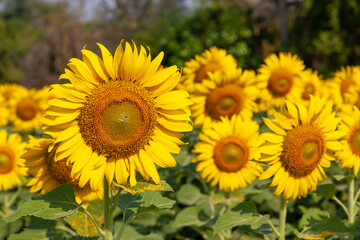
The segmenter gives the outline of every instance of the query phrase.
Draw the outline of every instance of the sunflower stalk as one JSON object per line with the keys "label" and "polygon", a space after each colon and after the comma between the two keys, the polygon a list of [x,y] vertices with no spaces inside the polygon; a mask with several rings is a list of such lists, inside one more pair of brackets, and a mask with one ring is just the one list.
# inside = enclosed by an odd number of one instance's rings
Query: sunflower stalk
{"label": "sunflower stalk", "polygon": [[351,175],[351,179],[349,183],[348,199],[349,209],[348,220],[350,227],[353,227],[354,222],[355,218],[355,204],[356,202],[354,197],[355,183],[355,179],[354,175]]}
{"label": "sunflower stalk", "polygon": [[286,223],[287,205],[287,200],[283,198],[283,195],[281,198],[281,207],[279,215],[280,226],[279,227],[279,234],[280,232],[279,240],[285,240],[285,231]]}
{"label": "sunflower stalk", "polygon": [[104,209],[104,240],[113,240],[113,220],[112,201],[112,196],[111,189],[108,182],[106,178],[104,178],[104,195],[103,199]]}

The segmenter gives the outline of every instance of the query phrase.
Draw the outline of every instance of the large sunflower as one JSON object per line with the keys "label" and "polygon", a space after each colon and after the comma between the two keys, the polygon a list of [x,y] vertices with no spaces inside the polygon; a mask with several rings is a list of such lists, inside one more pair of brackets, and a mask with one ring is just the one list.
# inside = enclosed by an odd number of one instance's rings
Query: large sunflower
{"label": "large sunflower", "polygon": [[209,79],[204,80],[201,84],[196,84],[196,92],[191,96],[194,103],[191,107],[192,113],[192,117],[195,118],[195,124],[200,125],[208,121],[218,121],[223,116],[228,116],[230,117],[235,114],[238,114],[245,119],[250,119],[257,110],[257,106],[254,101],[258,96],[259,92],[259,88],[256,84],[256,79],[254,71],[248,70],[242,71],[240,68],[226,73],[219,72],[219,71],[209,75]]}
{"label": "large sunflower", "polygon": [[208,73],[213,73],[216,71],[220,71],[223,73],[237,68],[237,63],[234,57],[226,52],[226,50],[215,47],[211,47],[210,50],[205,50],[201,55],[197,55],[192,59],[185,63],[185,67],[183,68],[183,72],[182,83],[189,92],[193,92],[195,89],[195,83],[200,83],[204,80],[208,78]]}
{"label": "large sunflower", "polygon": [[44,138],[38,139],[30,136],[30,139],[27,152],[22,157],[26,160],[25,165],[28,169],[28,173],[34,177],[25,184],[31,188],[29,190],[31,193],[36,192],[40,192],[40,194],[44,194],[65,183],[72,184],[75,192],[76,201],[79,203],[86,202],[97,199],[102,199],[103,193],[101,188],[97,191],[92,191],[88,184],[81,188],[77,184],[78,180],[73,180],[71,177],[71,166],[67,166],[66,159],[62,159],[55,161],[54,159],[57,146],[52,145],[53,140]]}
{"label": "large sunflower", "polygon": [[332,103],[318,97],[311,97],[308,109],[299,103],[294,104],[288,101],[284,101],[286,106],[282,110],[282,114],[275,112],[275,119],[270,119],[264,118],[264,122],[273,132],[267,132],[260,135],[260,139],[265,142],[258,148],[262,155],[259,161],[264,161],[270,166],[260,177],[260,179],[266,179],[274,176],[270,186],[276,187],[274,195],[282,193],[284,199],[290,198],[294,200],[301,197],[306,197],[308,192],[312,192],[316,189],[317,183],[326,179],[323,167],[330,167],[330,161],[334,160],[334,152],[342,149],[341,143],[338,140],[341,133],[335,130],[341,118],[335,118],[335,112],[332,112]]}
{"label": "large sunflower", "polygon": [[260,84],[263,90],[260,95],[260,102],[266,105],[265,109],[261,110],[267,110],[273,107],[277,108],[281,105],[284,99],[288,99],[288,96],[293,94],[296,95],[295,91],[301,91],[296,83],[299,79],[299,76],[302,72],[305,67],[302,60],[299,59],[297,55],[293,55],[290,53],[285,53],[281,52],[278,56],[274,54],[269,55],[264,61],[266,63],[262,64],[258,70],[257,76]]}
{"label": "large sunflower", "polygon": [[259,128],[257,123],[251,120],[242,120],[239,115],[234,115],[231,119],[227,118],[221,118],[221,121],[214,122],[210,122],[205,126],[206,130],[199,135],[201,141],[196,143],[192,152],[199,154],[192,161],[198,163],[196,169],[207,182],[211,182],[211,186],[219,185],[219,190],[234,191],[239,188],[244,188],[258,177],[262,171],[262,166],[258,163],[252,160],[257,158]]}
{"label": "large sunflower", "polygon": [[343,146],[343,150],[337,152],[336,154],[341,163],[342,168],[353,168],[354,175],[357,175],[360,167],[360,112],[356,105],[351,113],[344,116],[338,127],[339,131],[343,133],[341,140]]}
{"label": "large sunflower", "polygon": [[184,144],[180,139],[182,135],[177,131],[191,131],[192,127],[189,123],[189,107],[191,103],[188,92],[181,90],[172,91],[181,78],[177,67],[173,66],[159,70],[159,66],[163,57],[163,52],[151,61],[151,57],[141,45],[139,52],[135,45],[131,47],[127,42],[125,48],[120,43],[113,57],[103,45],[99,44],[102,52],[102,59],[89,50],[82,49],[83,60],[71,59],[68,65],[71,70],[65,69],[65,73],[59,78],[68,79],[71,83],[60,85],[51,85],[57,98],[49,101],[49,107],[43,120],[46,131],[51,135],[61,132],[55,142],[59,143],[55,159],[67,159],[72,166],[72,177],[79,180],[79,186],[83,188],[90,180],[90,185],[93,190],[98,190],[105,175],[108,182],[112,182],[114,178],[118,184],[127,185],[129,180],[131,187],[136,184],[135,176],[137,171],[146,179],[152,178],[157,184],[161,181],[154,163],[162,167],[174,167],[176,163],[171,153],[179,153],[180,149],[177,144]]}
{"label": "large sunflower", "polygon": [[4,190],[6,191],[12,188],[21,184],[27,174],[26,173],[27,170],[24,165],[24,160],[21,156],[24,152],[25,147],[26,143],[22,142],[22,139],[20,135],[16,133],[7,136],[7,130],[0,130],[0,190]]}
{"label": "large sunflower", "polygon": [[346,66],[335,72],[333,78],[329,79],[327,83],[328,93],[328,98],[332,100],[336,109],[341,111],[343,113],[348,113],[352,111],[354,104],[360,106],[360,66]]}
{"label": "large sunflower", "polygon": [[19,91],[15,93],[9,101],[9,105],[10,115],[9,119],[12,124],[15,131],[23,131],[23,132],[34,129],[39,129],[41,126],[41,119],[44,115],[47,105],[46,103],[47,99],[44,95],[44,93],[39,91],[35,89],[31,89],[27,91]]}

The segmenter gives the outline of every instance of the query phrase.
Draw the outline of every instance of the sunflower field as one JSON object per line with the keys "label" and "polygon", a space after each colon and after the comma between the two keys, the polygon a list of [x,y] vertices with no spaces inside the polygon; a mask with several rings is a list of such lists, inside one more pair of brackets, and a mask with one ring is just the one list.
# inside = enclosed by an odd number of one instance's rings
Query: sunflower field
{"label": "sunflower field", "polygon": [[181,0],[113,0],[88,2],[84,1],[2,0],[0,7],[0,240],[60,240],[64,239],[107,240],[211,240],[360,239],[360,36],[360,3],[354,0],[342,1],[267,1],[225,0],[221,1]]}

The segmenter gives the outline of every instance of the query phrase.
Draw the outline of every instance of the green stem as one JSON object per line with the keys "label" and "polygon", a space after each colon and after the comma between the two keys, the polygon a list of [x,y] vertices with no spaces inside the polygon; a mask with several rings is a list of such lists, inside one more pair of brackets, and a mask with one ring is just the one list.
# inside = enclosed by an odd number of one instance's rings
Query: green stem
{"label": "green stem", "polygon": [[349,184],[348,199],[348,204],[349,204],[348,208],[349,213],[348,217],[349,225],[352,227],[354,223],[355,215],[355,203],[354,199],[355,185],[355,180],[354,175],[351,175],[351,180]]}
{"label": "green stem", "polygon": [[349,217],[349,213],[347,208],[335,195],[331,198],[338,203],[343,209],[347,216]]}
{"label": "green stem", "polygon": [[104,209],[104,233],[105,235],[104,240],[113,240],[113,211],[111,211],[112,207],[112,196],[111,189],[107,180],[104,177],[104,195],[103,199]]}
{"label": "green stem", "polygon": [[111,209],[111,210],[113,213],[115,209],[116,209],[119,198],[122,191],[121,187],[120,189],[119,187],[115,197],[115,200]]}
{"label": "green stem", "polygon": [[263,219],[264,217],[264,219],[272,229],[278,238],[279,236],[280,238],[280,234],[279,232],[270,220],[265,217],[266,216],[260,215]]}
{"label": "green stem", "polygon": [[[356,200],[354,194],[355,196],[355,177],[352,173],[351,175],[351,179],[349,183],[348,198],[348,219],[349,225],[352,229],[354,226],[354,222],[356,213],[355,212],[355,208]],[[353,235],[350,235],[349,238],[351,240],[353,239]]]}
{"label": "green stem", "polygon": [[87,209],[82,206],[80,209],[82,211],[91,219],[95,226],[98,232],[102,238],[105,238],[105,234],[104,232],[98,224],[97,222],[91,213],[87,211]]}
{"label": "green stem", "polygon": [[17,190],[7,203],[7,207],[9,207],[10,209],[11,206],[17,198],[20,193],[22,189],[22,188],[20,185]]}
{"label": "green stem", "polygon": [[121,238],[121,236],[125,228],[126,224],[125,218],[126,210],[123,212],[122,224],[118,232],[115,240],[120,240]]}
{"label": "green stem", "polygon": [[279,230],[280,235],[279,240],[285,240],[285,232],[286,222],[287,204],[287,200],[282,197],[284,196],[281,196],[281,207],[279,217],[280,224],[279,228],[280,232]]}

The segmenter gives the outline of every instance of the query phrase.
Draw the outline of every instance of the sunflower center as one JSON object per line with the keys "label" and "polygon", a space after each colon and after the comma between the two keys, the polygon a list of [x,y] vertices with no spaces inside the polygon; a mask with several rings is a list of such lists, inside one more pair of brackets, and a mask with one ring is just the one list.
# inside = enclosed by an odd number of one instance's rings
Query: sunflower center
{"label": "sunflower center", "polygon": [[205,65],[201,68],[195,73],[195,83],[201,83],[203,80],[208,78],[208,74],[209,72],[213,73],[221,68],[217,62],[209,62],[209,63]]}
{"label": "sunflower center", "polygon": [[314,95],[315,89],[314,85],[311,83],[307,83],[307,85],[306,85],[303,93],[302,94],[302,98],[305,100],[309,100],[310,98],[310,94],[313,95]]}
{"label": "sunflower center", "polygon": [[102,119],[102,127],[105,133],[109,136],[114,140],[119,140],[123,141],[127,139],[136,134],[138,130],[142,123],[142,114],[138,106],[133,102],[128,101],[124,101],[120,103],[114,102],[104,109]]}
{"label": "sunflower center", "polygon": [[268,89],[274,96],[281,97],[285,96],[291,89],[293,85],[293,76],[285,71],[281,70],[278,71],[274,72],[271,76],[269,80],[268,87]]}
{"label": "sunflower center", "polygon": [[350,135],[350,137],[348,141],[351,148],[353,152],[354,153],[359,156],[360,156],[360,129],[358,128],[357,127]]}
{"label": "sunflower center", "polygon": [[243,91],[239,86],[231,84],[232,85],[228,85],[218,88],[217,88],[210,93],[206,100],[205,106],[205,110],[208,115],[213,119],[220,120],[220,116],[231,116],[234,114],[239,113],[242,109],[244,104],[243,95]]}
{"label": "sunflower center", "polygon": [[317,127],[307,124],[308,125],[303,125],[289,131],[285,137],[283,143],[283,151],[281,155],[281,159],[285,167],[289,174],[295,177],[303,177],[308,175],[317,167],[320,162],[325,151],[324,139],[320,131]]}
{"label": "sunflower center", "polygon": [[87,145],[100,154],[111,156],[118,158],[126,158],[136,153],[146,145],[153,135],[154,130],[157,123],[157,114],[154,102],[149,92],[142,87],[132,82],[124,81],[110,81],[94,89],[81,110],[78,121],[82,137]]}
{"label": "sunflower center", "polygon": [[215,145],[213,154],[215,163],[218,168],[223,171],[228,172],[235,172],[241,169],[247,161],[249,153],[248,154],[248,149],[244,143],[239,139],[231,136],[225,138],[221,140]]}
{"label": "sunflower center", "polygon": [[13,169],[15,161],[15,156],[13,152],[8,149],[4,147],[0,147],[0,174],[5,174],[9,172]]}
{"label": "sunflower center", "polygon": [[354,80],[351,78],[345,78],[347,79],[343,79],[341,83],[340,89],[341,91],[341,95],[345,94],[348,90],[348,89],[350,86],[355,84]]}
{"label": "sunflower center", "polygon": [[25,121],[28,121],[33,119],[39,111],[38,106],[34,101],[30,100],[25,100],[27,101],[20,102],[17,107],[17,113],[18,117]]}

